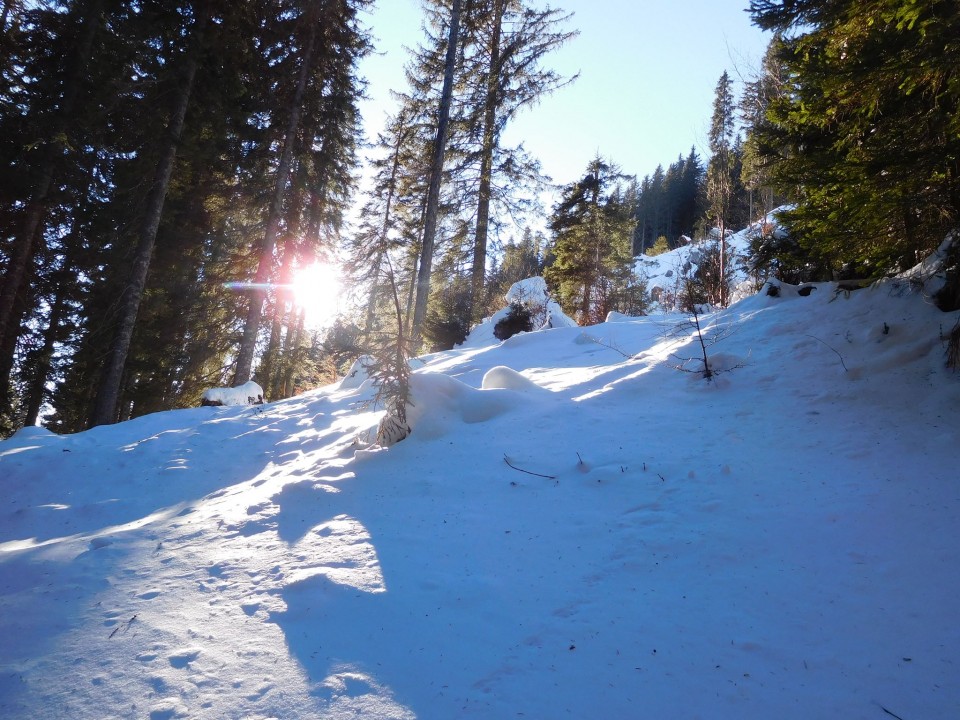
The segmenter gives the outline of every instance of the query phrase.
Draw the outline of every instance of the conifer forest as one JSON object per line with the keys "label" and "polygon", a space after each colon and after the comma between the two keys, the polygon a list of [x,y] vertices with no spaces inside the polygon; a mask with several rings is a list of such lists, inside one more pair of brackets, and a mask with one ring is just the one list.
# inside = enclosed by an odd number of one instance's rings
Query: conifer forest
{"label": "conifer forest", "polygon": [[[358,104],[367,89],[359,62],[377,49],[367,15],[373,0],[2,0],[0,21],[0,437],[37,422],[65,434],[162,410],[197,406],[204,389],[256,380],[271,401],[331,382],[361,355],[401,357],[452,347],[502,303],[505,291],[517,280],[542,275],[564,311],[583,325],[602,321],[609,311],[638,315],[651,307],[635,258],[700,241],[714,246],[715,270],[685,280],[710,285],[714,305],[728,302],[724,239],[754,222],[751,263],[757,275],[792,282],[852,278],[867,281],[902,272],[954,237],[960,223],[960,4],[953,0],[751,0],[744,10],[771,38],[761,65],[739,84],[720,67],[705,145],[666,149],[663,166],[625,169],[613,158],[596,156],[574,178],[547,178],[525,146],[507,144],[503,131],[519,113],[580,80],[552,70],[551,57],[578,35],[576,15],[535,0],[422,0],[423,31],[410,50],[389,120],[367,149]],[[319,263],[340,267],[342,310],[333,323],[316,327],[293,295],[297,275]],[[950,280],[935,300],[942,310],[960,309],[960,240],[952,243]],[[784,232],[773,233],[767,219],[775,209]]]}

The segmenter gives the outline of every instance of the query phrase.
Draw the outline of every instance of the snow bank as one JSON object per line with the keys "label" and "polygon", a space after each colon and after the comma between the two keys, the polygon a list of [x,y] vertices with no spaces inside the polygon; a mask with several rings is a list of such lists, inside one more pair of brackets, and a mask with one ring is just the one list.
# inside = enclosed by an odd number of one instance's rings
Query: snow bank
{"label": "snow bank", "polygon": [[339,386],[341,390],[354,389],[360,388],[363,384],[369,380],[369,375],[368,368],[373,362],[372,356],[364,355],[354,361],[344,378],[341,379]]}
{"label": "snow bank", "polygon": [[231,406],[263,404],[265,401],[263,389],[255,381],[249,381],[241,385],[230,388],[212,388],[205,390],[202,396],[202,404],[210,406]]}
{"label": "snow bank", "polygon": [[[655,256],[642,255],[635,259],[634,272],[637,277],[645,281],[654,307],[669,312],[677,309],[677,302],[684,285],[685,278],[691,277],[697,272],[706,252],[718,242],[715,238],[688,243],[665,253]],[[767,215],[762,221],[754,223],[742,230],[727,236],[727,249],[730,256],[730,300],[731,304],[756,293],[757,282],[750,272],[748,260],[752,238],[762,233],[772,233],[774,237],[780,237],[783,232],[777,223],[776,210]]]}

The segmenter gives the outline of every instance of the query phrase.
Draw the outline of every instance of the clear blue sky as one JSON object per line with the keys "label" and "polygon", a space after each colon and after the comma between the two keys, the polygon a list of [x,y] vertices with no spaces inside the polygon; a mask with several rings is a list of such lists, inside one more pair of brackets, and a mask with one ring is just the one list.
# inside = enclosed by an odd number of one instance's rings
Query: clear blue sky
{"label": "clear blue sky", "polygon": [[[561,185],[576,180],[597,152],[619,164],[624,172],[641,177],[652,172],[658,164],[668,165],[695,145],[702,158],[707,158],[706,139],[716,82],[725,68],[735,80],[758,67],[770,35],[752,26],[745,10],[748,0],[556,0],[549,5],[574,13],[568,27],[581,31],[579,36],[543,62],[568,76],[580,71],[580,79],[518,116],[508,128],[504,140],[508,145],[522,143],[543,162],[543,170]],[[374,138],[388,112],[394,110],[388,91],[405,88],[402,69],[408,58],[403,46],[414,47],[421,41],[421,9],[419,0],[379,0],[376,10],[366,19],[376,39],[378,54],[363,61],[360,71],[368,79],[370,100],[361,105],[369,138]]]}

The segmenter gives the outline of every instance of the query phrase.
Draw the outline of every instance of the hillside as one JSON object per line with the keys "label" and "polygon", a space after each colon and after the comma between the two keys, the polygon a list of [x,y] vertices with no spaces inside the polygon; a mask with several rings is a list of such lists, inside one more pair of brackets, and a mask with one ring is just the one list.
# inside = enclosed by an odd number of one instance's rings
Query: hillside
{"label": "hillside", "polygon": [[157,414],[64,437],[28,428],[0,445],[0,715],[6,718],[529,718],[945,718],[960,709],[960,628],[955,621],[960,584],[960,376],[945,370],[941,334],[958,320],[935,309],[917,283],[901,280],[846,294],[825,283],[806,296],[785,285],[776,297],[761,292],[705,319],[716,378],[708,384],[696,372],[694,339],[680,314],[621,319],[590,328],[560,327],[424,357],[414,383],[414,434],[387,450],[365,442],[378,419],[369,383],[356,378],[292,399],[255,407],[201,408]]}

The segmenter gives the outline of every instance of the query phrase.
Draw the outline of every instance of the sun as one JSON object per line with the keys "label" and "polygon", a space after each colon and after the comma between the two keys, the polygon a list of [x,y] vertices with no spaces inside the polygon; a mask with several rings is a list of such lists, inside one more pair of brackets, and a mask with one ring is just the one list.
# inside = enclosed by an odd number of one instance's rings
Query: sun
{"label": "sun", "polygon": [[341,289],[340,273],[336,266],[318,262],[297,271],[291,283],[295,301],[305,312],[307,325],[314,327],[325,327],[331,325],[338,314]]}

